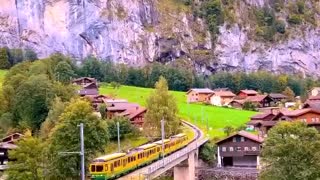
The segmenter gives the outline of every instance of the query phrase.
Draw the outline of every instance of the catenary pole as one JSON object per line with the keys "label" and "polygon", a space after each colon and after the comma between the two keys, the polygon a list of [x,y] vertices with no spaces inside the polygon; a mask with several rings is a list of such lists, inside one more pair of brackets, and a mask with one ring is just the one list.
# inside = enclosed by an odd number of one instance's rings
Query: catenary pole
{"label": "catenary pole", "polygon": [[164,119],[162,119],[161,122],[161,128],[162,142],[162,152],[163,166],[164,168],[164,157],[165,153],[164,144],[165,133],[164,128]]}
{"label": "catenary pole", "polygon": [[120,153],[121,152],[120,141],[120,125],[118,121],[117,124],[117,130],[118,144],[118,152]]}
{"label": "catenary pole", "polygon": [[81,123],[80,126],[80,136],[81,150],[80,154],[81,158],[81,180],[85,180],[85,167],[84,152],[84,136],[83,123]]}

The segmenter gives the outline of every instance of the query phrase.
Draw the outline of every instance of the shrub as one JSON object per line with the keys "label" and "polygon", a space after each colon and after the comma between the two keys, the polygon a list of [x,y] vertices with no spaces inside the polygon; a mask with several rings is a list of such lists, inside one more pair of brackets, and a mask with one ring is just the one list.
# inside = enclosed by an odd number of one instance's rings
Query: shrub
{"label": "shrub", "polygon": [[301,24],[302,23],[302,19],[300,15],[296,14],[292,14],[294,15],[290,15],[288,19],[288,22],[291,24]]}
{"label": "shrub", "polygon": [[252,102],[248,102],[248,101],[243,104],[243,109],[246,110],[256,111],[256,107]]}
{"label": "shrub", "polygon": [[286,25],[284,21],[282,20],[276,20],[275,25],[276,31],[282,34],[284,34],[286,30]]}
{"label": "shrub", "polygon": [[210,165],[213,165],[215,162],[216,158],[215,154],[216,154],[217,147],[214,142],[208,141],[210,142],[205,143],[204,145],[200,147],[200,151],[199,156],[201,160],[202,158],[202,160]]}

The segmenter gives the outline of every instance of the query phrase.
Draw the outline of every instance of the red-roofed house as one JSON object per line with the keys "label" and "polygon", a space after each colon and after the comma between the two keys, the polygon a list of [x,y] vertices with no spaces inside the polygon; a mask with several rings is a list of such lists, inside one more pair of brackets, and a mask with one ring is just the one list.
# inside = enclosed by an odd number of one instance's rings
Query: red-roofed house
{"label": "red-roofed house", "polygon": [[201,89],[195,88],[194,89],[190,89],[187,93],[187,101],[188,103],[199,102],[206,102],[210,99],[208,99],[209,95],[211,95],[213,93],[214,93],[211,89],[205,88]]}
{"label": "red-roofed house", "polygon": [[236,95],[230,91],[215,91],[215,92],[208,96],[209,100],[212,105],[219,106],[224,106],[229,104],[233,99]]}
{"label": "red-roofed house", "polygon": [[229,167],[227,166],[236,167],[251,167],[260,168],[260,162],[259,157],[262,144],[264,140],[263,138],[245,131],[241,131],[236,133],[217,142],[216,143],[218,147],[217,153],[218,167]]}
{"label": "red-roofed house", "polygon": [[87,77],[83,77],[81,78],[75,79],[71,82],[75,85],[77,85],[81,87],[81,89],[77,91],[80,96],[93,95],[98,95],[99,93],[98,87],[98,83],[96,79]]}
{"label": "red-roofed house", "polygon": [[254,96],[258,95],[258,92],[257,92],[253,90],[239,90],[241,91],[237,94],[238,98],[244,98],[242,99],[249,97],[250,96]]}
{"label": "red-roofed house", "polygon": [[91,103],[93,108],[97,111],[98,111],[98,109],[99,105],[104,104],[104,100],[107,99],[109,99],[109,97],[105,95],[87,95],[83,97],[87,98]]}
{"label": "red-roofed house", "polygon": [[144,122],[144,117],[147,110],[147,109],[143,107],[137,106],[138,107],[133,107],[128,109],[121,113],[115,114],[116,116],[120,116],[128,118],[132,124],[138,126],[142,126]]}

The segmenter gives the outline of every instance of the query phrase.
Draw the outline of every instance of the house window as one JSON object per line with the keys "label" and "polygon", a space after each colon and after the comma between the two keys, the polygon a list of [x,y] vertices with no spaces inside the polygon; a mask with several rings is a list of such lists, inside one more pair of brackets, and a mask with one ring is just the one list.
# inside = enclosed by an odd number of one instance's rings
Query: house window
{"label": "house window", "polygon": [[253,146],[255,147],[252,147],[252,151],[257,151],[257,147]]}
{"label": "house window", "polygon": [[242,141],[242,138],[244,137],[234,137],[233,140],[233,142],[242,142],[245,140]]}
{"label": "house window", "polygon": [[236,151],[241,151],[241,147],[236,147]]}
{"label": "house window", "polygon": [[232,152],[234,151],[234,148],[233,147],[229,147],[229,151]]}
{"label": "house window", "polygon": [[318,122],[319,122],[319,118],[315,118],[315,121]]}
{"label": "house window", "polygon": [[222,147],[222,152],[226,152],[226,147]]}
{"label": "house window", "polygon": [[248,147],[244,147],[244,151],[249,151],[249,148]]}
{"label": "house window", "polygon": [[245,138],[243,137],[241,137],[241,142],[244,142],[245,140]]}
{"label": "house window", "polygon": [[306,119],[301,119],[302,122],[307,122]]}

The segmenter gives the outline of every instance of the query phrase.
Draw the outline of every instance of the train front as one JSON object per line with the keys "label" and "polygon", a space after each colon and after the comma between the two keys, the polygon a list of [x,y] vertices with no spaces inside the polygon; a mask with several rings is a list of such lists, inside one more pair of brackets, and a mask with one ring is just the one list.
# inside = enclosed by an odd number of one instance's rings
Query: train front
{"label": "train front", "polygon": [[92,180],[106,180],[110,178],[108,175],[107,170],[107,166],[105,166],[104,162],[100,162],[95,160],[95,161],[91,163],[89,168],[91,177]]}

